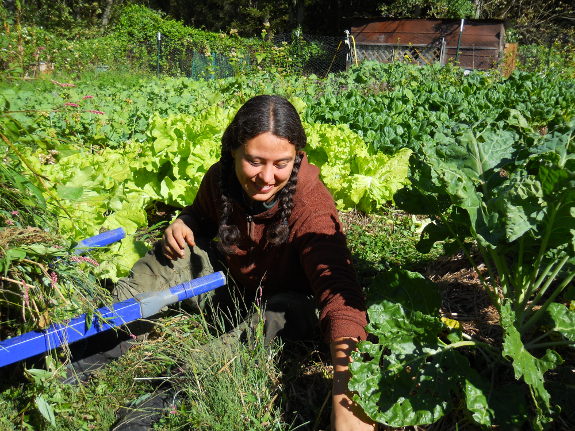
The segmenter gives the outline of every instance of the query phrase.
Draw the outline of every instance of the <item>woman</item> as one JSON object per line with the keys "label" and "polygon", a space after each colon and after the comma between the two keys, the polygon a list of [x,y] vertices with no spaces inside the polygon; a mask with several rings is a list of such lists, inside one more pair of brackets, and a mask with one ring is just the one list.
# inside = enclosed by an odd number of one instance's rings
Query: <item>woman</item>
{"label": "woman", "polygon": [[[185,208],[179,216],[166,230],[163,237],[161,252],[170,262],[167,266],[180,271],[188,271],[192,261],[192,277],[210,271],[207,256],[202,250],[207,242],[215,238],[221,259],[238,286],[244,299],[260,298],[266,305],[265,323],[266,337],[281,334],[293,338],[306,338],[313,329],[314,307],[309,307],[309,297],[313,297],[320,311],[319,320],[323,337],[330,345],[334,368],[332,426],[336,430],[354,430],[373,429],[350,399],[347,388],[349,355],[359,339],[365,339],[365,306],[361,290],[356,279],[333,199],[319,178],[319,169],[309,163],[302,150],[306,144],[306,136],[296,110],[286,99],[276,96],[256,96],[241,107],[222,137],[221,159],[207,171],[192,205]],[[127,292],[118,296],[130,296],[143,289],[133,278],[117,287]],[[159,272],[150,266],[141,266],[132,273],[146,273],[146,278]]]}

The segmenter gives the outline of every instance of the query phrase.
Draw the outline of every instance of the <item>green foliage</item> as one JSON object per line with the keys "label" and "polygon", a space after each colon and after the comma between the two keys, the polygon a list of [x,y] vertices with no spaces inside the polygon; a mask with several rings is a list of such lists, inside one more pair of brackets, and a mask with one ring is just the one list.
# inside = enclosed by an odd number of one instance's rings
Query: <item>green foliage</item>
{"label": "green foliage", "polygon": [[20,333],[39,328],[44,328],[52,323],[61,321],[92,310],[96,307],[110,301],[107,291],[102,289],[94,275],[95,267],[99,263],[88,257],[71,256],[69,247],[70,243],[66,243],[54,236],[46,233],[39,228],[4,228],[0,233],[0,269],[4,286],[0,298],[2,320],[8,324],[1,329],[5,335],[16,335],[13,331]]}
{"label": "green foliage", "polygon": [[[0,226],[4,227],[9,226],[20,227],[44,225],[48,225],[53,222],[46,212],[46,203],[41,190],[36,186],[25,176],[9,164],[1,164],[0,169]],[[8,158],[3,159],[7,162]]]}
{"label": "green foliage", "polygon": [[102,25],[102,16],[105,12],[107,7],[111,6],[110,14],[116,11],[118,2],[114,5],[114,1],[104,0],[82,0],[71,3],[64,0],[44,1],[46,0],[38,0],[34,1],[21,1],[22,6],[21,11],[21,18],[23,22],[41,26],[64,34],[68,31],[93,27]]}
{"label": "green foliage", "polygon": [[112,65],[115,69],[130,65],[139,69],[149,66],[135,56],[129,61],[130,50],[124,41],[113,34],[103,35],[99,32],[88,30],[80,30],[76,33],[63,35],[56,34],[42,27],[30,26],[25,26],[20,29],[14,29],[0,34],[0,66],[0,73],[8,77],[24,77],[34,78],[51,73],[76,73],[82,70],[93,70],[96,66],[105,65]]}
{"label": "green foliage", "polygon": [[[573,122],[560,126],[543,137],[533,132],[526,146],[518,133],[496,133],[488,128],[479,133],[473,129],[462,132],[458,137],[448,137],[438,133],[435,140],[422,149],[420,155],[412,155],[411,186],[396,196],[397,205],[413,213],[432,214],[436,220],[422,231],[421,249],[426,249],[437,240],[452,240],[465,247],[465,239],[470,236],[476,241],[489,274],[489,278],[480,277],[499,313],[504,334],[500,361],[509,361],[517,380],[522,380],[529,388],[534,410],[533,423],[540,430],[553,419],[554,405],[545,384],[545,373],[563,361],[557,349],[573,345],[571,331],[566,329],[573,318],[573,312],[558,304],[552,305],[575,276],[575,225],[574,198],[575,183],[573,138],[575,126]],[[517,127],[530,128],[518,112],[511,112],[506,120]],[[424,345],[435,351],[436,345],[429,340]],[[422,321],[412,321],[413,326],[428,325]],[[423,410],[433,412],[437,407],[433,404]],[[378,417],[387,422],[391,417]],[[372,406],[370,411],[379,416]],[[404,425],[415,424],[409,420]]]}
{"label": "green foliage", "polygon": [[[323,178],[342,208],[391,213],[394,218],[377,218],[371,223],[360,223],[348,231],[351,247],[371,280],[379,270],[400,265],[418,266],[425,257],[413,249],[414,238],[425,225],[419,251],[429,251],[434,244],[477,237],[491,271],[486,287],[503,294],[500,306],[512,305],[506,319],[505,358],[445,327],[432,307],[423,309],[407,302],[405,297],[425,298],[421,288],[409,295],[394,287],[374,301],[372,330],[380,335],[382,344],[362,347],[368,367],[356,358],[358,370],[374,385],[359,402],[381,420],[399,424],[401,414],[411,422],[436,420],[451,410],[465,408],[474,422],[485,426],[522,423],[527,416],[543,425],[553,415],[556,402],[570,397],[547,381],[572,343],[573,311],[552,299],[547,305],[548,295],[567,290],[570,283],[573,229],[571,209],[572,131],[565,125],[574,115],[574,84],[563,75],[513,74],[507,81],[492,73],[463,74],[457,69],[367,63],[346,73],[321,79],[263,73],[208,81],[181,79],[144,80],[114,73],[88,74],[73,80],[1,83],[0,88],[0,127],[10,143],[1,144],[5,182],[17,185],[0,193],[7,203],[1,219],[19,229],[40,221],[35,215],[57,217],[60,231],[67,239],[40,241],[44,248],[32,248],[10,243],[1,261],[11,279],[39,286],[38,314],[31,303],[22,308],[23,286],[17,283],[10,285],[17,302],[10,307],[10,327],[29,328],[20,321],[23,309],[29,326],[40,326],[90,307],[89,298],[106,299],[97,283],[83,283],[94,290],[77,290],[83,282],[74,270],[114,279],[124,274],[147,247],[140,234],[148,225],[148,211],[162,201],[178,208],[190,202],[206,169],[218,159],[220,134],[238,107],[255,94],[281,94],[290,98],[305,120],[310,161],[321,167]],[[73,262],[64,254],[71,242],[122,225],[131,233],[127,239],[93,255],[102,263]],[[492,360],[520,380],[492,391],[484,369],[492,371]],[[50,270],[55,256],[65,267],[55,266],[59,279],[71,281],[57,286],[66,300],[61,299],[40,266],[23,260],[37,261]],[[373,299],[382,285],[406,287],[426,283],[412,275],[386,279],[373,289]],[[58,408],[47,395],[36,404],[36,395],[28,397],[39,422],[51,417],[47,405]],[[398,215],[386,207],[393,196],[409,213],[431,215],[434,222]],[[393,192],[406,184],[407,158],[412,158],[411,179],[416,195]],[[491,359],[485,363],[458,352],[475,345]],[[0,405],[13,419],[24,408],[16,398]],[[166,424],[184,424],[188,410],[178,410],[178,415],[167,417]],[[538,241],[547,236],[546,223],[552,225],[539,261],[528,260],[539,254]],[[258,408],[250,425],[264,427]],[[89,390],[108,392],[115,384],[109,383]],[[64,251],[51,249],[53,243],[65,245]],[[78,421],[61,429],[80,429]],[[435,378],[442,383],[440,389],[429,383]],[[531,291],[520,290],[524,282],[530,283]],[[30,214],[20,212],[28,206],[36,209]],[[566,198],[554,211],[555,200]],[[378,313],[397,320],[378,319]],[[131,392],[131,400],[143,394]]]}
{"label": "green foliage", "polygon": [[440,246],[435,246],[429,254],[422,254],[417,251],[416,246],[421,231],[430,220],[417,218],[390,208],[385,208],[367,216],[354,211],[344,213],[341,217],[345,227],[347,242],[352,254],[360,283],[364,285],[369,285],[373,279],[379,274],[392,268],[401,268],[413,270],[422,270],[427,262],[434,260],[444,252]]}
{"label": "green foliage", "polygon": [[437,131],[448,135],[467,129],[470,125],[491,126],[496,129],[512,128],[514,133],[524,134],[527,130],[505,120],[512,113],[519,112],[531,127],[536,129],[548,127],[565,121],[575,116],[575,84],[568,74],[562,76],[562,71],[554,69],[551,79],[542,79],[540,75],[533,73],[514,73],[507,81],[494,73],[474,72],[465,76],[461,69],[436,65],[421,67],[410,65],[366,62],[347,73],[329,78],[314,102],[309,104],[306,114],[306,121],[333,124],[346,124],[376,150],[391,153],[401,148],[408,148],[417,151],[429,141],[434,141]]}
{"label": "green foliage", "polygon": [[[366,341],[359,343],[358,351],[353,354],[354,361],[351,365],[352,378],[349,384],[350,389],[358,394],[354,398],[373,420],[395,427],[434,423],[446,414],[453,406],[454,394],[459,394],[466,377],[471,373],[468,360],[455,349],[475,345],[473,341],[463,341],[459,333],[453,332],[445,338],[446,328],[438,317],[440,301],[439,294],[433,284],[416,273],[397,271],[380,275],[370,287],[372,305],[368,309],[368,332],[378,337],[377,343]],[[476,398],[475,403],[481,404],[480,408],[487,408],[487,402]]]}
{"label": "green foliage", "polygon": [[[214,33],[185,26],[180,22],[169,18],[161,13],[139,5],[128,5],[121,10],[114,26],[105,33],[96,28],[67,28],[65,32],[59,33],[38,25],[16,25],[8,21],[4,22],[6,30],[0,36],[0,72],[8,76],[38,77],[46,73],[76,73],[87,70],[113,69],[117,70],[128,69],[143,72],[156,71],[158,58],[163,72],[172,75],[190,75],[194,61],[204,61],[216,53],[227,58],[227,64],[230,68],[229,74],[240,74],[248,70],[266,70],[283,73],[302,69],[307,60],[321,51],[318,45],[297,38],[291,45],[286,43],[276,46],[267,38],[240,38],[236,33]],[[162,35],[161,47],[158,53],[157,35],[159,31]],[[202,77],[210,77],[209,73]]]}
{"label": "green foliage", "polygon": [[335,199],[337,206],[341,209],[356,208],[366,213],[372,213],[383,208],[386,203],[392,201],[394,193],[406,184],[407,170],[408,161],[411,151],[406,149],[399,150],[395,155],[389,156],[369,150],[361,138],[345,126],[334,127],[329,125],[316,124],[308,126],[307,131],[309,137],[307,151],[309,157],[312,162],[321,168],[321,177]]}
{"label": "green foliage", "polygon": [[[283,73],[301,70],[308,59],[321,51],[318,45],[296,38],[292,44],[283,43],[277,46],[262,33],[262,38],[240,38],[235,30],[228,34],[209,32],[185,26],[181,22],[170,19],[158,12],[138,5],[127,6],[122,12],[115,27],[115,34],[127,43],[143,52],[151,64],[156,61],[156,47],[157,33],[161,32],[161,67],[164,72],[177,75],[184,74],[198,78],[186,67],[187,63],[192,70],[195,62],[212,62],[215,54],[224,55],[230,70],[228,75],[236,75],[244,73],[248,70],[268,70],[274,73]],[[216,74],[216,71],[209,71],[203,78],[209,78],[211,74]],[[181,64],[175,64],[174,59]]]}
{"label": "green foliage", "polygon": [[175,360],[184,371],[176,380],[183,403],[161,422],[162,426],[173,428],[184,426],[199,430],[284,430],[290,427],[282,419],[281,410],[273,403],[278,390],[277,381],[279,376],[275,360],[279,350],[277,345],[263,346],[263,319],[259,326],[248,331],[247,341],[231,340],[224,334],[221,339],[214,339],[200,347],[193,342],[173,352]]}
{"label": "green foliage", "polygon": [[569,44],[562,44],[556,42],[546,45],[519,45],[518,61],[517,69],[533,72],[546,73],[556,73],[557,70],[562,70],[565,75],[575,76],[575,43]]}
{"label": "green foliage", "polygon": [[424,17],[441,18],[467,18],[472,17],[474,10],[474,2],[470,0],[459,0],[455,1],[441,0],[396,0],[394,1],[385,3],[380,6],[380,11],[382,15],[387,17],[408,18]]}

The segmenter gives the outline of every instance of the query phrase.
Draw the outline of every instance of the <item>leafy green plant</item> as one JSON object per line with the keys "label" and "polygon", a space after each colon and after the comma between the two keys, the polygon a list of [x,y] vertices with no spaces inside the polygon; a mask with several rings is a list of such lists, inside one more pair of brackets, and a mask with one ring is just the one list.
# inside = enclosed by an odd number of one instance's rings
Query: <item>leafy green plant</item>
{"label": "leafy green plant", "polygon": [[401,268],[413,270],[420,270],[428,263],[443,253],[443,249],[439,245],[433,248],[429,254],[421,254],[416,248],[420,233],[430,219],[419,219],[413,216],[389,207],[367,215],[357,211],[341,212],[340,217],[345,227],[347,242],[353,257],[355,266],[360,282],[364,285],[369,285],[377,275],[392,268]]}
{"label": "leafy green plant", "polygon": [[331,192],[339,208],[344,209],[356,208],[367,213],[375,212],[393,199],[393,194],[407,183],[407,173],[408,161],[411,151],[405,148],[390,156],[371,151],[361,138],[347,127],[342,125],[336,127],[322,124],[312,124],[307,127],[307,132],[309,136],[306,150],[311,162],[321,168],[321,178]]}
{"label": "leafy green plant", "polygon": [[[531,403],[531,420],[536,429],[542,429],[554,419],[556,406],[546,386],[546,373],[563,363],[562,354],[574,346],[573,325],[575,312],[559,301],[575,276],[575,158],[574,144],[575,121],[557,127],[544,136],[533,134],[527,145],[517,138],[517,134],[497,132],[489,128],[477,133],[475,128],[450,137],[439,134],[411,160],[411,188],[400,191],[396,196],[397,205],[411,213],[433,215],[434,221],[423,230],[419,246],[420,251],[427,251],[437,241],[453,241],[468,252],[469,257],[500,315],[503,332],[503,345],[497,348],[498,361],[512,366],[517,386],[526,385]],[[392,350],[391,357],[382,357],[381,345],[364,344],[359,350],[375,358],[370,362],[389,361],[393,370],[409,362],[404,355],[394,356],[402,347],[401,338],[389,340],[397,330],[385,329],[399,320],[411,331],[436,328],[411,344],[410,354],[416,354],[422,366],[410,379],[422,383],[438,372],[457,373],[465,377],[465,396],[474,421],[483,426],[498,424],[497,410],[488,384],[453,357],[446,363],[437,363],[429,370],[428,353],[437,351],[437,319],[424,318],[415,312],[406,313],[393,304],[369,311],[381,343]],[[374,418],[399,425],[402,420],[398,409],[389,416],[377,401],[383,394],[374,390],[384,387],[385,379],[394,377],[371,368],[368,372],[358,361],[356,383],[362,378],[370,380],[366,387],[356,385],[358,400]],[[438,399],[445,400],[447,383],[426,388],[422,396],[426,399],[419,416],[407,396],[398,406],[404,406],[405,425],[434,421],[446,413],[442,402],[431,402],[431,394],[444,393]],[[466,241],[469,236],[474,239],[487,270],[483,272],[478,268],[479,262],[473,259]],[[455,348],[481,345],[476,341],[450,337],[451,344],[441,347],[450,351]],[[528,127],[516,111],[512,115],[518,127]],[[478,405],[487,414],[478,414]],[[453,381],[461,385],[461,378]]]}
{"label": "leafy green plant", "polygon": [[[506,129],[510,124],[504,120],[510,110],[519,111],[530,126],[536,129],[543,129],[570,119],[575,115],[575,82],[566,75],[556,74],[545,80],[539,74],[516,72],[508,79],[504,79],[495,72],[475,71],[465,76],[460,68],[434,65],[423,67],[400,64],[382,64],[374,62],[365,62],[343,74],[330,77],[316,93],[306,112],[306,121],[327,124],[346,124],[371,147],[378,151],[393,154],[401,148],[407,148],[416,151],[428,141],[433,140],[437,130],[445,134],[456,128],[467,128],[469,124],[479,124],[483,127],[494,124]],[[514,129],[518,133],[522,134],[522,129]]]}

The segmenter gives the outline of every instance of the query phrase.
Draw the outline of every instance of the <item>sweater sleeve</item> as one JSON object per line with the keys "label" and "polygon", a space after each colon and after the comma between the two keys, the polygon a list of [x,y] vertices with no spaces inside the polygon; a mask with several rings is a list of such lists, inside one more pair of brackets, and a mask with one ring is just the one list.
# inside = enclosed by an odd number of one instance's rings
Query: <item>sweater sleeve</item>
{"label": "sweater sleeve", "polygon": [[326,189],[327,196],[319,195],[317,201],[317,205],[312,202],[308,202],[305,216],[299,215],[297,225],[293,227],[297,237],[293,239],[297,245],[301,263],[312,288],[320,309],[320,323],[323,336],[327,343],[342,337],[366,338],[366,310],[363,292],[357,281],[350,254],[337,214],[333,200]]}
{"label": "sweater sleeve", "polygon": [[203,178],[193,203],[182,210],[178,217],[182,219],[192,230],[195,236],[213,240],[217,233],[218,219],[218,214],[216,206],[220,199],[214,199],[214,196],[221,196],[218,185],[219,169],[219,164],[214,164],[208,171]]}

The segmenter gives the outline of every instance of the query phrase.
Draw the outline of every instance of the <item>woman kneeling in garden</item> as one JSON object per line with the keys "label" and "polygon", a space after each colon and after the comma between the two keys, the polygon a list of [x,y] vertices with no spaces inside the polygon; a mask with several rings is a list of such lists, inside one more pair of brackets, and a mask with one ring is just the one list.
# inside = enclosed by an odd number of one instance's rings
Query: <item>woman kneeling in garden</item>
{"label": "woman kneeling in garden", "polygon": [[[293,339],[311,339],[317,324],[316,306],[319,310],[319,324],[324,339],[330,343],[334,372],[332,399],[332,427],[336,430],[352,430],[373,429],[372,425],[365,423],[360,409],[352,402],[347,388],[349,356],[359,339],[365,339],[366,316],[363,295],[356,279],[333,199],[319,178],[319,169],[308,162],[303,149],[306,144],[306,136],[296,110],[286,99],[276,96],[256,96],[243,105],[222,136],[221,160],[210,168],[203,179],[195,199],[165,231],[162,243],[135,265],[130,278],[119,281],[115,292],[118,299],[124,299],[146,290],[158,290],[214,271],[212,265],[221,260],[232,277],[243,300],[261,300],[265,307],[264,326],[267,341],[277,335]],[[211,298],[218,304],[230,304],[230,292],[221,287]],[[216,254],[209,252],[215,238]]]}

